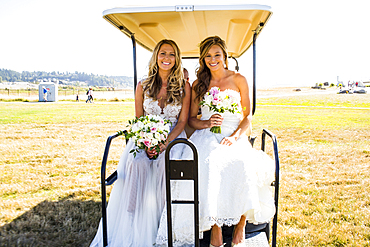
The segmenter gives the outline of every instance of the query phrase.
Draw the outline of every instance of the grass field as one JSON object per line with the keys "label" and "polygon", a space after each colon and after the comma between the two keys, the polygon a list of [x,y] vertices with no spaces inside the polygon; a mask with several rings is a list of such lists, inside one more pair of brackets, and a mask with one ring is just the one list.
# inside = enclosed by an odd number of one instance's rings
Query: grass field
{"label": "grass field", "polygon": [[[128,119],[132,118],[134,114],[133,103],[100,103],[90,104],[69,102],[57,103],[0,103],[0,246],[88,246],[95,234],[100,216],[100,167],[106,139],[118,130],[125,128]],[[254,147],[260,147],[260,131],[265,127],[277,135],[281,168],[281,177],[278,222],[278,246],[370,246],[370,172],[370,95],[343,95],[329,94],[317,96],[284,97],[259,99],[256,113],[253,119],[253,134],[259,136]],[[122,138],[113,142],[110,153],[108,168],[109,173],[115,170],[124,145]]]}

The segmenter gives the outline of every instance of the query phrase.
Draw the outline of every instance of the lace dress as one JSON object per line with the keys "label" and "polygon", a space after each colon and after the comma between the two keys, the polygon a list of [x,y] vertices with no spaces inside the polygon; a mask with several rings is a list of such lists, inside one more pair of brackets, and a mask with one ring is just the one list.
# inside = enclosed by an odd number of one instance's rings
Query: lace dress
{"label": "lace dress", "polygon": [[[239,138],[232,146],[219,145],[220,141],[226,136],[230,136],[241,122],[241,114],[224,113],[221,134],[212,133],[209,128],[195,131],[190,139],[198,149],[199,183],[200,235],[202,239],[202,232],[209,230],[216,223],[219,227],[235,225],[239,222],[241,215],[245,215],[248,221],[255,224],[269,222],[275,213],[274,201],[271,184],[274,178],[274,161],[262,151],[254,149],[249,142],[247,136]],[[173,237],[175,246],[191,246],[194,242],[194,218],[192,205],[172,205],[173,219]],[[172,183],[172,195],[174,199],[193,199],[193,182],[186,181]],[[166,211],[162,216],[161,223],[157,238],[157,246],[166,246],[167,238],[167,230]],[[202,107],[202,120],[208,120],[213,114],[208,107]],[[191,149],[185,148],[182,157],[184,159],[192,158]],[[227,91],[240,101],[240,94],[232,90]]]}
{"label": "lace dress", "polygon": [[[132,152],[128,152],[134,148],[134,143],[130,140],[127,144],[121,157],[117,168],[118,174],[118,178],[113,187],[109,200],[107,211],[108,247],[118,246],[133,247],[145,247],[152,246],[155,242],[159,225],[159,221],[165,204],[165,152],[161,153],[156,160],[150,160],[144,151],[139,152],[134,159]],[[181,104],[168,104],[162,110],[157,101],[145,96],[143,104],[145,115],[152,114],[171,120],[173,129],[177,122],[177,118],[181,110]],[[101,221],[96,235],[90,246],[95,247],[103,245],[102,225]],[[180,146],[171,150],[170,158],[179,158],[182,152]],[[187,138],[184,130],[178,137]]]}

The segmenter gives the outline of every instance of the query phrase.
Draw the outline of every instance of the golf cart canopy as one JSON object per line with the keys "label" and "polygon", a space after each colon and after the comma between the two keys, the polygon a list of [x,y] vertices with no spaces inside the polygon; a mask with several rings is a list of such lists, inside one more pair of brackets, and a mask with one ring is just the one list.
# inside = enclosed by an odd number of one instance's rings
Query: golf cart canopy
{"label": "golf cart canopy", "polygon": [[258,35],[272,14],[270,7],[265,5],[252,5],[247,5],[188,5],[168,6],[146,7],[130,7],[109,9],[103,12],[103,17],[123,33],[130,37],[134,35],[137,43],[151,52],[157,43],[163,39],[172,39],[177,43],[181,51],[183,58],[194,58],[199,56],[199,43],[207,37],[217,35],[226,41],[228,52],[230,57],[239,57],[251,46],[254,41],[254,34]]}

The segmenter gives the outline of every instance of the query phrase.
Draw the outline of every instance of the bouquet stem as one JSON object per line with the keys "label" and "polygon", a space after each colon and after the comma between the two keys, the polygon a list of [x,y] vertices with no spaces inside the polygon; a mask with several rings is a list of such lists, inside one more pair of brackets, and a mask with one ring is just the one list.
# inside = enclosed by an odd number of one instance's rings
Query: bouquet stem
{"label": "bouquet stem", "polygon": [[150,160],[155,160],[159,157],[158,156],[159,155],[154,156],[151,158],[148,159]]}
{"label": "bouquet stem", "polygon": [[211,127],[210,131],[214,133],[216,133],[220,134],[221,132],[221,126],[215,126]]}

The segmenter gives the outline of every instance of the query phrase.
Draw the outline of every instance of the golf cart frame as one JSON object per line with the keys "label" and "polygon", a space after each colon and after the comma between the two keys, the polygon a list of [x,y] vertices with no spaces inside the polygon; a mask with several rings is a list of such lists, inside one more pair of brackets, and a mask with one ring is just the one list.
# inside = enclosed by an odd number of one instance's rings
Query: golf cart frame
{"label": "golf cart frame", "polygon": [[[256,39],[272,14],[270,6],[261,5],[234,5],[212,6],[179,5],[181,6],[143,7],[134,7],[110,9],[103,12],[103,17],[109,22],[132,40],[134,79],[134,90],[136,90],[137,82],[137,44],[152,52],[157,42],[164,38],[175,40],[180,49],[183,59],[198,59],[199,53],[197,45],[200,41],[209,36],[217,35],[225,40],[228,48],[228,57],[234,59],[236,63],[236,70],[240,70],[236,59],[244,53],[252,46],[253,50],[253,77],[252,100],[252,116],[256,109]],[[107,227],[107,208],[106,186],[112,185],[118,178],[117,170],[106,179],[106,166],[110,147],[112,140],[121,135],[117,134],[108,137],[102,162],[101,171],[102,211],[103,246],[108,246]],[[261,150],[265,152],[266,142],[266,134],[272,141],[275,166],[275,180],[271,186],[273,186],[276,212],[272,222],[272,235],[271,246],[276,247],[277,224],[279,189],[279,172],[280,168],[276,135],[263,128],[261,144]],[[260,232],[265,232],[268,242],[270,238],[270,223],[256,225],[247,223],[246,230],[246,238]],[[252,147],[256,137],[249,137]],[[190,38],[189,34],[194,34],[194,39]],[[195,246],[199,246],[199,241],[196,240]],[[221,26],[226,30],[217,30]],[[169,162],[166,158],[166,167]],[[176,27],[177,23],[181,27]],[[184,139],[182,142],[186,144]]]}

